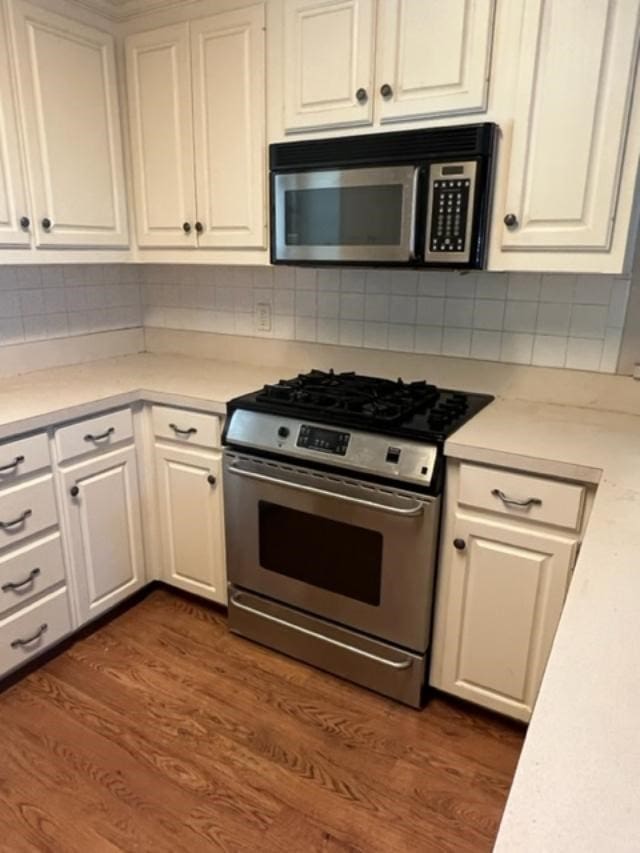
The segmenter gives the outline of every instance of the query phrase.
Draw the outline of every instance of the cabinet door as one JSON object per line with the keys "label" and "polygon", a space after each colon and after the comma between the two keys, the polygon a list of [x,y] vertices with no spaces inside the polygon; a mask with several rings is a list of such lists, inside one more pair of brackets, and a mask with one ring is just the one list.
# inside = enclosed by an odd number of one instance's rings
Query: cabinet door
{"label": "cabinet door", "polygon": [[[73,564],[73,579],[77,594],[79,617],[81,624],[99,615],[130,595],[145,583],[140,501],[135,447],[129,447],[100,456],[66,470],[62,476],[65,495],[68,542]],[[77,496],[73,497],[71,491],[76,486],[78,490]]]}
{"label": "cabinet door", "polygon": [[[194,173],[190,52],[188,23],[183,23],[129,36],[126,41],[126,53],[129,117],[136,218],[137,242],[142,247],[164,246],[182,248],[196,246]],[[186,222],[190,230],[183,227]]]}
{"label": "cabinet door", "polygon": [[375,0],[287,0],[284,5],[284,110],[285,130],[289,131],[370,124],[372,120]]}
{"label": "cabinet door", "polygon": [[[445,4],[439,0],[383,0],[379,7],[376,97],[376,112],[382,122],[461,113],[481,112],[486,109],[489,65],[491,48],[494,0],[449,0]],[[390,87],[390,94],[381,96],[382,86]]]}
{"label": "cabinet door", "polygon": [[128,245],[125,190],[113,39],[109,34],[17,0],[13,5],[17,66],[34,204],[35,233],[38,246],[65,246],[124,247]]}
{"label": "cabinet door", "polygon": [[502,523],[495,523],[456,513],[453,536],[466,544],[463,550],[456,550],[451,542],[443,543],[441,582],[447,586],[446,600],[437,604],[446,608],[446,629],[442,638],[442,648],[434,651],[434,658],[440,658],[440,677],[431,682],[443,690],[522,720],[529,720],[563,606],[576,551],[576,540]]}
{"label": "cabinet door", "polygon": [[9,59],[9,49],[8,34],[4,12],[4,8],[0,5],[0,246],[28,246],[30,242],[29,230],[20,227],[20,218],[29,214],[26,199],[24,176],[20,154],[17,121],[14,102],[14,89]]}
{"label": "cabinet door", "polygon": [[637,0],[526,0],[505,208],[496,212],[501,219],[510,214],[502,230],[502,250],[606,250],[610,248],[635,68],[640,10]]}
{"label": "cabinet door", "polygon": [[224,543],[221,467],[219,454],[209,452],[183,449],[158,443],[156,447],[157,479],[159,492],[161,532],[164,558],[163,576],[166,582],[223,604],[227,601]]}
{"label": "cabinet door", "polygon": [[256,5],[240,10],[223,13],[191,23],[195,143],[197,219],[203,225],[197,241],[203,247],[264,247],[266,242],[265,181],[266,169],[265,136],[265,83],[264,6]]}

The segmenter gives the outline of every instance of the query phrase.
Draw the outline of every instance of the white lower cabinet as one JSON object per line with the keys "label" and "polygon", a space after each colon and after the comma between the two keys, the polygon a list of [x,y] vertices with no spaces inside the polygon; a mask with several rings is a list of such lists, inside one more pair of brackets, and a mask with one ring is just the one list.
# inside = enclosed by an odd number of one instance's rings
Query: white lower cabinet
{"label": "white lower cabinet", "polygon": [[220,454],[203,449],[183,448],[157,442],[155,451],[160,530],[163,560],[162,575],[166,582],[222,604],[227,602],[222,493],[222,476]]}
{"label": "white lower cabinet", "polygon": [[68,550],[71,556],[77,601],[79,622],[83,623],[94,618],[129,596],[146,582],[144,564],[141,511],[135,446],[131,446],[98,455],[66,469],[60,475],[65,497],[65,512],[67,523]]}
{"label": "white lower cabinet", "polygon": [[[450,464],[447,503],[442,536],[430,683],[439,689],[524,721],[531,716],[567,593],[579,546],[579,533],[571,534],[518,517],[505,518],[498,513],[478,512],[459,507],[464,494],[459,488],[458,467]],[[501,471],[489,468],[485,470],[488,490]],[[559,488],[571,490],[575,485],[548,481]],[[536,484],[541,478],[529,478]],[[527,475],[517,475],[522,481]]]}

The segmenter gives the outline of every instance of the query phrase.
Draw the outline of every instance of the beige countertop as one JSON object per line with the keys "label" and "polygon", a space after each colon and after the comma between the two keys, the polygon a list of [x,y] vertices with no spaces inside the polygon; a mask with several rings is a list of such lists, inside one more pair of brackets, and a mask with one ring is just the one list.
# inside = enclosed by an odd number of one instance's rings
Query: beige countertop
{"label": "beige countertop", "polygon": [[[640,683],[637,660],[640,626],[640,417],[551,404],[498,399],[461,429],[446,443],[447,455],[599,484],[591,518],[500,830],[495,850],[511,853],[566,851],[628,851],[640,849]],[[174,355],[143,354],[36,372],[0,381],[0,439],[141,399],[187,406],[222,413],[228,400],[283,375],[283,365],[264,367]]]}

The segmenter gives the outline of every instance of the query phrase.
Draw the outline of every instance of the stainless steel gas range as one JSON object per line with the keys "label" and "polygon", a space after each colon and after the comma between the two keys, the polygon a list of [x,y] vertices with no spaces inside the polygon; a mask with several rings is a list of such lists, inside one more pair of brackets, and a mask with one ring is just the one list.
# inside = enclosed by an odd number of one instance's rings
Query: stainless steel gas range
{"label": "stainless steel gas range", "polygon": [[424,701],[443,478],[442,446],[446,437],[493,399],[489,396],[438,389],[424,382],[403,383],[352,374],[313,371],[230,401],[223,440],[230,630],[416,707]]}

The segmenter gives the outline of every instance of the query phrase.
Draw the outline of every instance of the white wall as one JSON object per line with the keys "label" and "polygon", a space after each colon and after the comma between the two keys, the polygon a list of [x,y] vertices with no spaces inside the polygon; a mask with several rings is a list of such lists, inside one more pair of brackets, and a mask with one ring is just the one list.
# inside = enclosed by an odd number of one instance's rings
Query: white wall
{"label": "white wall", "polygon": [[[469,274],[355,269],[262,268],[150,265],[142,267],[144,326],[235,334],[482,359],[497,361],[615,373],[629,292],[629,280],[608,276],[473,273]],[[273,316],[271,332],[257,331],[253,311],[258,303],[270,304]]]}

